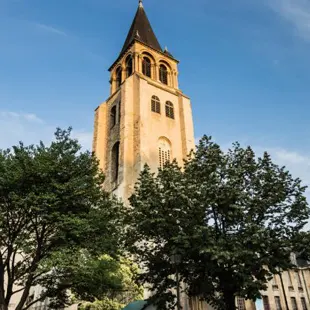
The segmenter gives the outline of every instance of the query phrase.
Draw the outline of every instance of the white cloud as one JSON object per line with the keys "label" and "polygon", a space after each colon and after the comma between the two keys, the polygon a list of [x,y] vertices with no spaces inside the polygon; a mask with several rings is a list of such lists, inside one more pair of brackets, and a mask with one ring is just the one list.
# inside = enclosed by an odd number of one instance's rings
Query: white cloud
{"label": "white cloud", "polygon": [[0,111],[0,118],[5,120],[5,119],[9,120],[8,119],[15,121],[21,122],[25,121],[31,123],[37,123],[42,124],[43,122],[43,120],[38,117],[34,114],[30,113],[19,113],[7,111]]}
{"label": "white cloud", "polygon": [[[306,196],[310,205],[310,154],[303,153],[278,147],[267,148],[259,146],[251,146],[257,157],[262,157],[265,151],[271,156],[272,162],[276,164],[281,167],[285,166],[287,171],[289,171],[293,178],[300,178],[302,181],[302,185],[308,186],[308,189],[306,191]],[[231,143],[228,147],[226,143],[222,150],[227,151],[231,146]],[[243,147],[249,144],[241,143],[242,148]]]}
{"label": "white cloud", "polygon": [[[266,149],[267,152],[272,156],[273,162],[281,166],[285,166],[290,172],[294,178],[300,178],[303,182],[304,185],[310,186],[310,154],[302,154],[295,151],[291,151],[279,148],[272,149]],[[308,188],[307,193],[308,200],[310,204],[310,188]]]}
{"label": "white cloud", "polygon": [[[306,193],[307,198],[310,205],[310,153],[303,153],[279,147],[274,147],[268,148],[260,146],[251,145],[250,141],[248,139],[244,141],[239,141],[242,147],[245,147],[250,144],[257,157],[262,157],[265,151],[269,153],[271,157],[272,161],[280,167],[285,166],[294,178],[300,178],[302,181],[302,185],[308,186]],[[232,143],[220,143],[215,139],[211,139],[220,145],[222,150],[226,152],[232,147]],[[197,142],[200,140],[197,137],[195,140]]]}
{"label": "white cloud", "polygon": [[[45,143],[49,143],[53,139],[56,126],[45,121],[40,118],[36,115],[32,113],[20,113],[9,111],[0,111],[0,122],[1,126],[0,135],[0,149],[5,149],[17,144],[21,141],[26,145],[35,144],[39,143],[39,141],[43,141]],[[72,136],[77,139],[78,139],[84,150],[90,150],[92,142],[92,133],[81,129],[77,129],[72,132]]]}
{"label": "white cloud", "polygon": [[31,144],[39,142],[41,140],[46,141],[47,138],[52,135],[53,131],[44,121],[34,114],[30,113],[20,113],[8,111],[0,111],[0,121],[1,125],[0,138],[0,148],[8,148],[14,145],[18,144],[19,141],[23,141],[26,144]]}
{"label": "white cloud", "polygon": [[77,138],[79,142],[83,147],[83,149],[91,151],[92,147],[92,142],[93,134],[94,133],[83,130],[73,130],[72,135],[76,140]]}
{"label": "white cloud", "polygon": [[[303,184],[309,186],[309,189],[307,190],[307,194],[310,204],[310,152],[309,154],[291,150],[279,147],[268,147],[256,146],[251,144],[249,138],[243,141],[239,141],[240,145],[243,147],[250,145],[257,157],[262,157],[265,151],[271,155],[272,161],[280,167],[285,166],[294,178],[299,178],[302,180]],[[232,142],[227,143],[223,143],[219,142],[214,138],[212,138],[212,141],[218,143],[223,151],[226,152],[232,147]],[[200,137],[195,139],[196,145],[199,141]]]}
{"label": "white cloud", "polygon": [[44,123],[43,120],[38,117],[34,114],[30,114],[32,113],[28,114],[27,113],[22,116],[28,121],[31,122],[40,123],[40,124]]}
{"label": "white cloud", "polygon": [[305,182],[310,185],[310,154],[302,154],[296,151],[292,151],[282,148],[274,148],[252,147],[258,156],[262,156],[264,151],[267,151],[271,156],[273,162],[280,166],[285,166],[291,173],[295,177],[299,177]]}
{"label": "white cloud", "polygon": [[301,37],[306,40],[310,40],[310,0],[266,0],[267,5],[275,12],[283,18],[288,22],[294,27],[297,34]]}
{"label": "white cloud", "polygon": [[64,32],[54,27],[39,23],[35,23],[35,26],[39,29],[43,30],[43,31],[58,35],[62,36],[66,36],[68,35]]}
{"label": "white cloud", "polygon": [[[302,154],[295,151],[291,151],[279,148],[265,149],[271,155],[273,162],[281,166],[285,166],[290,173],[291,173],[294,178],[300,178],[302,181],[302,185],[308,186],[305,195],[309,204],[310,204],[310,154]],[[310,229],[310,220],[305,227],[306,231]]]}

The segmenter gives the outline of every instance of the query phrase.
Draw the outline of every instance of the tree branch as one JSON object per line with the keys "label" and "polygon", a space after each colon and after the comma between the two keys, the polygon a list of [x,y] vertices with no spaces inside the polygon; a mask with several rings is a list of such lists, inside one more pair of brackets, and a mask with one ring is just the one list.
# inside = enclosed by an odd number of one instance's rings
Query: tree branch
{"label": "tree branch", "polygon": [[24,287],[21,288],[12,292],[11,296],[12,296],[24,290],[26,288]]}
{"label": "tree branch", "polygon": [[[34,280],[34,273],[38,266],[39,260],[43,258],[41,256],[42,246],[43,248],[42,240],[44,239],[44,235],[45,229],[43,224],[41,235],[37,235],[37,247],[36,252],[29,269],[29,274],[26,282],[24,291],[17,306],[15,310],[22,310],[27,299],[28,298],[30,289]],[[37,227],[35,230],[37,231]],[[26,308],[27,309],[30,307]]]}
{"label": "tree branch", "polygon": [[47,297],[47,293],[43,294],[41,294],[41,296],[35,300],[23,307],[22,306],[22,310],[26,310],[30,308],[31,306],[40,301],[46,300],[44,299]]}

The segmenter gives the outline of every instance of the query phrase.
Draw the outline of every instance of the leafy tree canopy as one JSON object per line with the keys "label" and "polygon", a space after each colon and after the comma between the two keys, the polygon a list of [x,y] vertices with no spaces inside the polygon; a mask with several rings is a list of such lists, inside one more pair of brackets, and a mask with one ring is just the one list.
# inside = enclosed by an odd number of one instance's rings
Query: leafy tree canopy
{"label": "leafy tree canopy", "polygon": [[62,305],[66,300],[66,290],[71,288],[74,278],[73,258],[86,251],[90,256],[97,257],[103,253],[116,257],[119,252],[119,240],[121,232],[122,207],[119,202],[109,196],[101,187],[105,176],[99,171],[98,162],[90,152],[82,152],[78,142],[70,137],[71,129],[65,130],[58,129],[55,134],[55,140],[48,146],[42,143],[38,145],[25,146],[21,143],[10,150],[0,151],[0,304],[0,310],[6,310],[14,294],[22,294],[15,310],[28,309],[36,300],[29,301],[29,294],[33,286],[40,285],[45,288],[39,299],[43,300],[48,296],[55,304]]}
{"label": "leafy tree canopy", "polygon": [[82,302],[80,308],[84,310],[120,310],[130,302],[135,300],[139,300],[143,298],[143,287],[136,284],[135,280],[139,272],[138,266],[129,260],[121,257],[116,259],[104,254],[99,260],[91,260],[85,263],[85,261],[81,262],[79,270],[76,274],[76,280],[72,291],[78,299],[89,302]]}
{"label": "leafy tree canopy", "polygon": [[[127,241],[132,252],[145,267],[140,280],[149,284],[155,293],[153,299],[160,305],[160,309],[173,308],[175,301],[172,291],[176,284],[173,276],[176,266],[171,263],[171,255],[176,252],[181,255],[181,263],[177,266],[187,292],[191,296],[198,296],[220,309],[234,309],[234,296],[256,299],[272,274],[291,267],[290,254],[301,239],[301,232],[309,216],[309,209],[304,195],[306,187],[302,185],[300,179],[294,179],[287,170],[274,164],[268,154],[264,153],[262,157],[257,158],[250,147],[242,148],[237,142],[225,153],[210,137],[204,136],[200,141],[195,153],[190,156],[181,169],[176,162],[167,165],[155,175],[147,167],[142,171],[134,193],[130,199],[131,207],[127,209],[127,219],[130,226]],[[303,233],[302,240],[309,240]]]}

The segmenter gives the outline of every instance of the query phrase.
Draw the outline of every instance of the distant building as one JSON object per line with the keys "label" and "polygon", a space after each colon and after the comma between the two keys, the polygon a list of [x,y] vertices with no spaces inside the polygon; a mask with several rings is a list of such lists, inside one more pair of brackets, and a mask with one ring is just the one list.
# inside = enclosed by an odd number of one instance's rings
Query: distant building
{"label": "distant building", "polygon": [[[244,298],[236,297],[236,309],[239,310],[310,310],[310,263],[302,259],[296,257],[293,253],[291,256],[292,261],[297,267],[288,271],[285,271],[280,274],[275,275],[268,283],[268,287],[266,291],[262,291],[260,295],[263,297],[255,302],[251,300],[245,300]],[[213,310],[213,308],[205,302],[200,301],[199,298],[193,298],[189,300],[183,299],[183,310]]]}
{"label": "distant building", "polygon": [[310,310],[310,265],[307,261],[300,259],[296,259],[296,255],[292,255],[293,263],[299,267],[288,271],[285,271],[278,275],[275,275],[271,281],[269,281],[267,290],[262,292],[262,302],[263,310]]}

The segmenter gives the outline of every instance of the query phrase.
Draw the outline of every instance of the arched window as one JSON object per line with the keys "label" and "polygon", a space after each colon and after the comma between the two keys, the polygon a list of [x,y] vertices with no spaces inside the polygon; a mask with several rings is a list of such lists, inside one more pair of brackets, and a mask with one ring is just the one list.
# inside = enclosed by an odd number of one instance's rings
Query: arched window
{"label": "arched window", "polygon": [[119,149],[120,143],[118,142],[116,142],[113,147],[112,149],[111,160],[111,172],[112,182],[113,182],[117,181],[119,172]]}
{"label": "arched window", "polygon": [[152,96],[151,103],[151,108],[152,112],[159,113],[160,115],[160,101],[158,97],[156,96]]}
{"label": "arched window", "polygon": [[113,128],[115,126],[116,122],[116,105],[115,105],[111,108],[110,115],[110,128]]}
{"label": "arched window", "polygon": [[116,88],[119,88],[122,82],[122,70],[120,66],[116,71]]}
{"label": "arched window", "polygon": [[158,142],[158,147],[159,163],[159,167],[162,168],[163,168],[165,164],[171,162],[171,145],[168,139],[163,137],[161,137]]}
{"label": "arched window", "polygon": [[151,61],[148,57],[144,57],[142,61],[142,73],[147,76],[150,77],[151,77]]}
{"label": "arched window", "polygon": [[129,55],[126,60],[126,77],[128,77],[132,75],[133,71],[133,64],[132,57],[133,56]]}
{"label": "arched window", "polygon": [[174,119],[174,109],[173,104],[169,101],[167,101],[165,107],[166,116],[172,119]]}
{"label": "arched window", "polygon": [[168,83],[168,74],[167,67],[165,65],[161,64],[159,68],[159,78],[162,83],[167,85]]}

